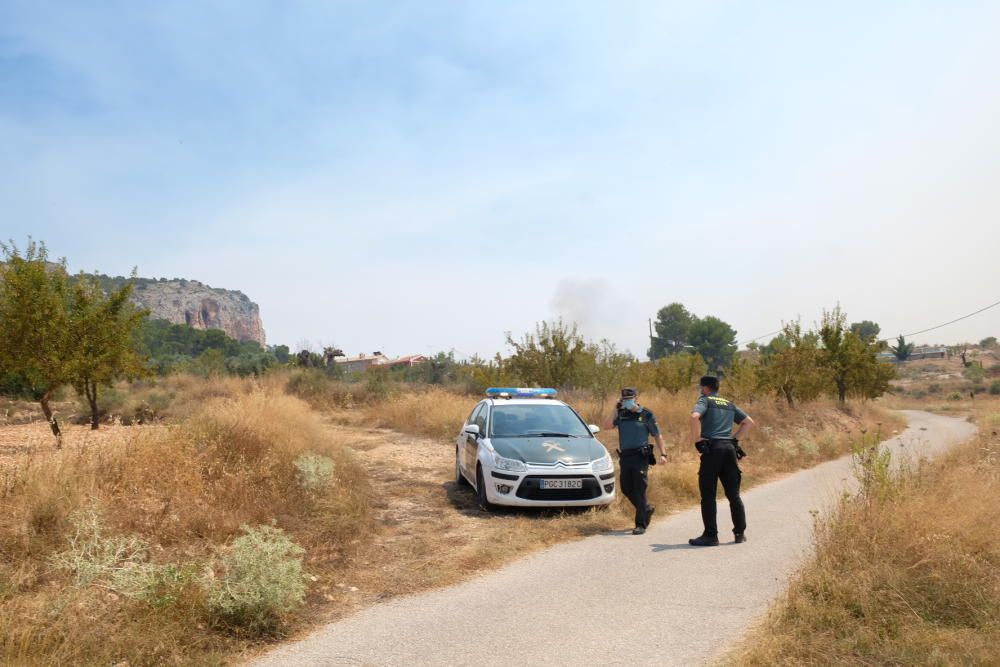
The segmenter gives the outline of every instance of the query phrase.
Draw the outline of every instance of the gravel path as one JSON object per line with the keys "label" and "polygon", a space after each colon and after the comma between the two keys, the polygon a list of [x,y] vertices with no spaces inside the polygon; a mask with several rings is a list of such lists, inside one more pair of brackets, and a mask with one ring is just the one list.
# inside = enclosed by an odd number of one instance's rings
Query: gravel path
{"label": "gravel path", "polygon": [[[257,660],[256,665],[409,665],[686,665],[706,663],[728,649],[783,590],[789,577],[809,553],[813,512],[828,508],[851,483],[851,462],[845,457],[752,489],[744,494],[748,517],[748,542],[743,545],[728,543],[716,548],[689,548],[686,540],[702,532],[698,510],[680,512],[655,523],[642,537],[617,532],[562,544],[457,586],[385,602],[318,630],[304,640],[285,645]],[[912,457],[931,456],[975,434],[975,426],[963,420],[908,410],[909,429],[884,445]],[[721,531],[729,529],[728,503],[719,503]]]}

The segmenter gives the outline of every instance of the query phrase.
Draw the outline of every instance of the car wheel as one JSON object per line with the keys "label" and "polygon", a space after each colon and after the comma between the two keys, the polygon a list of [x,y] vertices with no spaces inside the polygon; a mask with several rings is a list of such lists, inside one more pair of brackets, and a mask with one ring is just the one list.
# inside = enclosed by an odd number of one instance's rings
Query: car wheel
{"label": "car wheel", "polygon": [[471,486],[469,482],[462,473],[459,462],[459,453],[456,448],[455,465],[455,481],[458,486],[462,487],[466,487]]}
{"label": "car wheel", "polygon": [[481,466],[477,466],[477,480],[476,489],[477,503],[480,509],[487,511],[492,509],[493,505],[489,501],[486,494],[486,488],[482,468]]}

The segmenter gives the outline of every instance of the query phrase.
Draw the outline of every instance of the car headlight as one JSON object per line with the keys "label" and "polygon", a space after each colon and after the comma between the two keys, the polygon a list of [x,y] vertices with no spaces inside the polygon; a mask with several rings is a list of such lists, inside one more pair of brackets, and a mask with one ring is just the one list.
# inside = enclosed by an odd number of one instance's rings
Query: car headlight
{"label": "car headlight", "polygon": [[593,472],[606,472],[613,469],[613,463],[609,454],[607,454],[599,460],[593,462],[592,466]]}
{"label": "car headlight", "polygon": [[525,472],[527,469],[525,463],[516,460],[503,457],[498,454],[494,453],[494,466],[499,469],[514,472]]}

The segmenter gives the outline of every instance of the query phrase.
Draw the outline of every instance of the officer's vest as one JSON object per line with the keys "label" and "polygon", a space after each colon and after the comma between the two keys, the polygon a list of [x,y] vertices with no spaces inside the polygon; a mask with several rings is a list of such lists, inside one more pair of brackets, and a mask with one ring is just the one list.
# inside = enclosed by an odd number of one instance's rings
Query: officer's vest
{"label": "officer's vest", "polygon": [[[727,428],[730,432],[735,421],[735,405],[727,399],[717,395],[709,395],[704,398],[706,398],[707,408],[704,416],[702,417],[703,423],[707,422],[707,417],[711,414],[714,419],[728,419]],[[719,411],[729,414],[721,415],[718,414]]]}
{"label": "officer's vest", "polygon": [[734,413],[734,419],[735,417],[735,407],[729,400],[717,395],[709,395],[705,396],[708,406],[708,410],[717,409],[725,410]]}

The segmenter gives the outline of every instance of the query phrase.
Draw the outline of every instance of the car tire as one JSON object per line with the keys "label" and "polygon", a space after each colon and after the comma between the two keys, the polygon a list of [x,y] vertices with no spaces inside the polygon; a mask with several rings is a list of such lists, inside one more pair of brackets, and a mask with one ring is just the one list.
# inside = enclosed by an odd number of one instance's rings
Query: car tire
{"label": "car tire", "polygon": [[457,486],[462,487],[467,487],[471,486],[469,482],[465,477],[461,470],[459,462],[459,453],[456,448],[455,463],[455,481]]}
{"label": "car tire", "polygon": [[490,503],[486,494],[486,490],[485,481],[481,465],[477,465],[477,474],[476,493],[477,503],[480,509],[484,511],[490,511],[493,507],[492,503]]}

